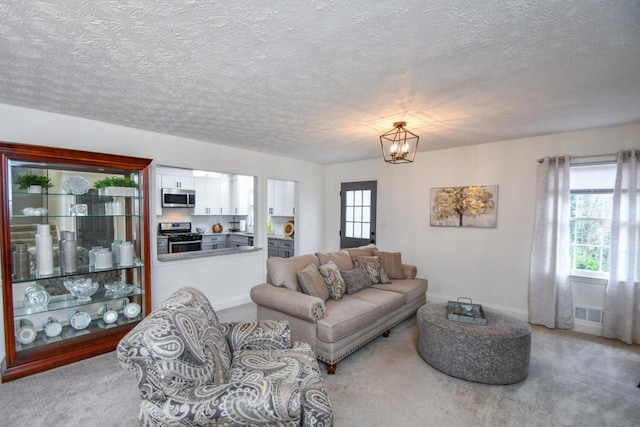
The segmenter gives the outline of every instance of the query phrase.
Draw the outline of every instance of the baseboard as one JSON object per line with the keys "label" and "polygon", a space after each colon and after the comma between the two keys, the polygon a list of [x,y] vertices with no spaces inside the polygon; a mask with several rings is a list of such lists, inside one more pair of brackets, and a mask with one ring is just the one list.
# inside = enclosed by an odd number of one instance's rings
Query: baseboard
{"label": "baseboard", "polygon": [[[474,301],[474,303],[482,304],[484,306],[519,319],[528,323],[529,318],[528,314],[528,310],[520,310],[507,307],[499,306],[485,303],[481,301]],[[574,320],[574,327],[573,331],[591,335],[602,336],[602,329],[601,324],[580,320]],[[440,294],[434,294],[427,292],[427,301],[439,303],[450,301],[454,301],[458,298]]]}
{"label": "baseboard", "polygon": [[602,325],[598,323],[592,322],[576,319],[574,322],[574,331],[587,334],[593,335],[602,336]]}

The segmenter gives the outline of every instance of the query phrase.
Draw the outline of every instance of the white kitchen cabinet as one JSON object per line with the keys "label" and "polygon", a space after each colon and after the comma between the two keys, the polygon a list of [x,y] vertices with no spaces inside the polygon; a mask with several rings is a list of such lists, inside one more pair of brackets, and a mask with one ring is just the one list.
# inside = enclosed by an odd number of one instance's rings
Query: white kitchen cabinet
{"label": "white kitchen cabinet", "polygon": [[218,199],[219,214],[226,215],[233,215],[234,213],[231,206],[231,202],[230,181],[227,175],[217,179],[218,183],[218,187],[219,201]]}
{"label": "white kitchen cabinet", "polygon": [[268,180],[268,195],[267,199],[268,205],[268,211],[269,215],[278,216],[295,216],[295,182],[291,181],[275,180]]}
{"label": "white kitchen cabinet", "polygon": [[237,175],[230,181],[231,197],[231,215],[250,215],[251,211],[251,207],[253,204],[253,176]]}
{"label": "white kitchen cabinet", "polygon": [[189,176],[169,175],[161,175],[160,178],[161,178],[162,188],[175,188],[195,190],[195,181],[194,177]]}
{"label": "white kitchen cabinet", "polygon": [[283,210],[282,212],[283,216],[295,216],[295,182],[291,181],[283,181]]}
{"label": "white kitchen cabinet", "polygon": [[218,179],[210,178],[195,178],[196,202],[194,208],[194,215],[216,215],[220,213],[220,188]]}

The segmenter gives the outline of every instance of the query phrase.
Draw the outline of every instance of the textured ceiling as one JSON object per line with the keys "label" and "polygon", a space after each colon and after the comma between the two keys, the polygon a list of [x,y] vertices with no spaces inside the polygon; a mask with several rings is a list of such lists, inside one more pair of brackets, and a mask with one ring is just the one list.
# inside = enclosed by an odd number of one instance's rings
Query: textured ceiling
{"label": "textured ceiling", "polygon": [[378,136],[402,118],[409,129],[420,135],[421,151],[640,121],[640,1],[624,0],[491,0],[273,1],[237,0],[230,2],[187,0],[78,0],[22,1],[0,0],[0,103],[22,106],[323,163],[380,157]]}

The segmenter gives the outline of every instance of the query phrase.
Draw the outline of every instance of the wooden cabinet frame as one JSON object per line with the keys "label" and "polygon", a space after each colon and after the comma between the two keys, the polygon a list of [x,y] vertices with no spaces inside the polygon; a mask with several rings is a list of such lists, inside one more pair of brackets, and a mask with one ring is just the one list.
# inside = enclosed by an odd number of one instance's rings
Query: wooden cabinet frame
{"label": "wooden cabinet frame", "polygon": [[[152,160],[141,158],[68,149],[0,142],[0,198],[2,205],[0,212],[1,252],[3,296],[3,310],[6,357],[2,367],[2,382],[8,381],[77,361],[114,350],[121,338],[139,322],[134,321],[94,333],[70,338],[20,352],[16,351],[14,299],[14,281],[12,276],[11,229],[11,213],[9,203],[10,161],[35,162],[51,165],[51,169],[74,167],[86,172],[110,173],[110,171],[126,171],[137,174],[139,178],[139,194],[138,233],[143,234],[137,237],[137,256],[142,264],[137,266],[136,274],[141,274],[142,290],[140,297],[143,318],[151,310],[151,296],[150,269],[151,261],[149,241],[150,232],[149,189],[149,171]],[[124,232],[130,235],[132,220],[125,220],[128,229]]]}

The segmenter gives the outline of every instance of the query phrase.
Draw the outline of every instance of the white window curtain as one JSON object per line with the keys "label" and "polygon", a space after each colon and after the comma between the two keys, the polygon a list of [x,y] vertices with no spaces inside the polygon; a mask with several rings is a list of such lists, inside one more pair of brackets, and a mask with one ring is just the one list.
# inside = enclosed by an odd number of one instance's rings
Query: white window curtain
{"label": "white window curtain", "polygon": [[635,343],[640,343],[640,262],[638,258],[640,254],[640,233],[639,229],[640,215],[640,200],[638,196],[638,184],[640,173],[637,167],[639,151],[633,150],[629,152],[618,152],[617,157],[617,169],[613,200],[613,207],[611,243],[610,277],[607,285],[603,316],[603,336],[618,339],[630,344]]}
{"label": "white window curtain", "polygon": [[543,325],[549,328],[569,329],[574,328],[570,260],[570,160],[568,156],[545,158],[540,161],[537,168],[536,209],[531,258],[529,290],[529,323]]}

